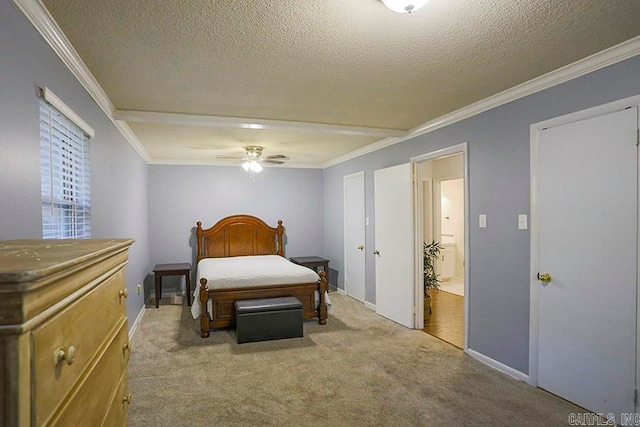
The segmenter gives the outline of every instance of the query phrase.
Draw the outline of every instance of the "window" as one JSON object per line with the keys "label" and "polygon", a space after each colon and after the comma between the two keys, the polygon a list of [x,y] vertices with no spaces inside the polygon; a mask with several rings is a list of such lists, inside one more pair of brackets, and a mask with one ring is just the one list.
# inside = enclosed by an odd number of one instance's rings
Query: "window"
{"label": "window", "polygon": [[91,207],[90,184],[89,139],[95,133],[84,121],[46,88],[41,91],[44,99],[40,100],[41,181],[43,238],[91,238]]}

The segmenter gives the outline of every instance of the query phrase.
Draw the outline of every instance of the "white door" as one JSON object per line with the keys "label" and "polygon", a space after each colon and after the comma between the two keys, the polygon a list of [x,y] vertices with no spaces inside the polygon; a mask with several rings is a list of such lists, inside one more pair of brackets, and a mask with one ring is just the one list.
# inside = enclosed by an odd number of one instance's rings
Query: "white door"
{"label": "white door", "polygon": [[539,271],[551,275],[551,281],[538,281],[538,385],[591,411],[615,415],[619,419],[621,413],[634,411],[636,347],[636,281],[638,253],[638,200],[637,109],[633,108],[539,131],[536,188],[539,229]]}
{"label": "white door", "polygon": [[348,295],[360,301],[365,302],[365,197],[364,172],[358,172],[344,177],[344,208],[345,276],[345,289]]}
{"label": "white door", "polygon": [[376,312],[381,315],[410,328],[413,327],[414,263],[414,247],[413,224],[412,165],[408,163],[375,171],[374,176],[375,241],[375,249],[374,253],[376,278]]}

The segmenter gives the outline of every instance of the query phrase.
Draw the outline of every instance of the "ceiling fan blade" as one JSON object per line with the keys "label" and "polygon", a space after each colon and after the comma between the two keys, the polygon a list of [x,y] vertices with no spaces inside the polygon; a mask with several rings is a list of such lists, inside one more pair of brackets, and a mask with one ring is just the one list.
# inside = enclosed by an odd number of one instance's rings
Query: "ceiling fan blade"
{"label": "ceiling fan blade", "polygon": [[224,155],[219,155],[215,157],[218,159],[222,159],[237,160],[241,160],[245,158],[245,156],[239,155],[234,156]]}
{"label": "ceiling fan blade", "polygon": [[277,165],[284,164],[284,161],[278,160],[265,159],[261,161],[263,162],[261,163],[272,164]]}
{"label": "ceiling fan blade", "polygon": [[277,154],[275,155],[271,155],[264,157],[264,158],[268,160],[273,159],[290,160],[288,159],[290,158],[285,155],[281,154]]}

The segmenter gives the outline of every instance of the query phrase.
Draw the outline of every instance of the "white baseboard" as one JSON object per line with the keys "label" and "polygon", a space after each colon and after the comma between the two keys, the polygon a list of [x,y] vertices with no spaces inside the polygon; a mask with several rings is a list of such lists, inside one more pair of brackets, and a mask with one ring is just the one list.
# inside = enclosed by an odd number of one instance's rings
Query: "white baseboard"
{"label": "white baseboard", "polygon": [[[374,311],[376,310],[376,308],[375,304],[373,304],[367,301],[364,301],[364,306]],[[341,289],[342,288],[337,288],[338,293],[342,295],[348,296],[345,290]]]}
{"label": "white baseboard", "polygon": [[146,306],[144,305],[143,305],[137,317],[131,326],[129,330],[129,341],[131,341],[141,321],[146,310]]}
{"label": "white baseboard", "polygon": [[468,355],[481,362],[487,365],[520,381],[529,382],[529,376],[525,374],[486,356],[471,349],[467,349],[466,352]]}

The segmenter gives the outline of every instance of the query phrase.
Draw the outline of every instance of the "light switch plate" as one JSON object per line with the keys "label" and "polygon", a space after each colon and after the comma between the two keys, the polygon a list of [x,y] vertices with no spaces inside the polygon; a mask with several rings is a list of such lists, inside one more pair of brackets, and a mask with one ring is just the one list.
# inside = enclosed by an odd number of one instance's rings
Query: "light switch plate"
{"label": "light switch plate", "polygon": [[518,215],[518,229],[525,230],[528,228],[527,219],[527,215],[525,214],[522,214]]}
{"label": "light switch plate", "polygon": [[486,214],[480,214],[479,217],[479,228],[486,228],[487,225],[486,220]]}

